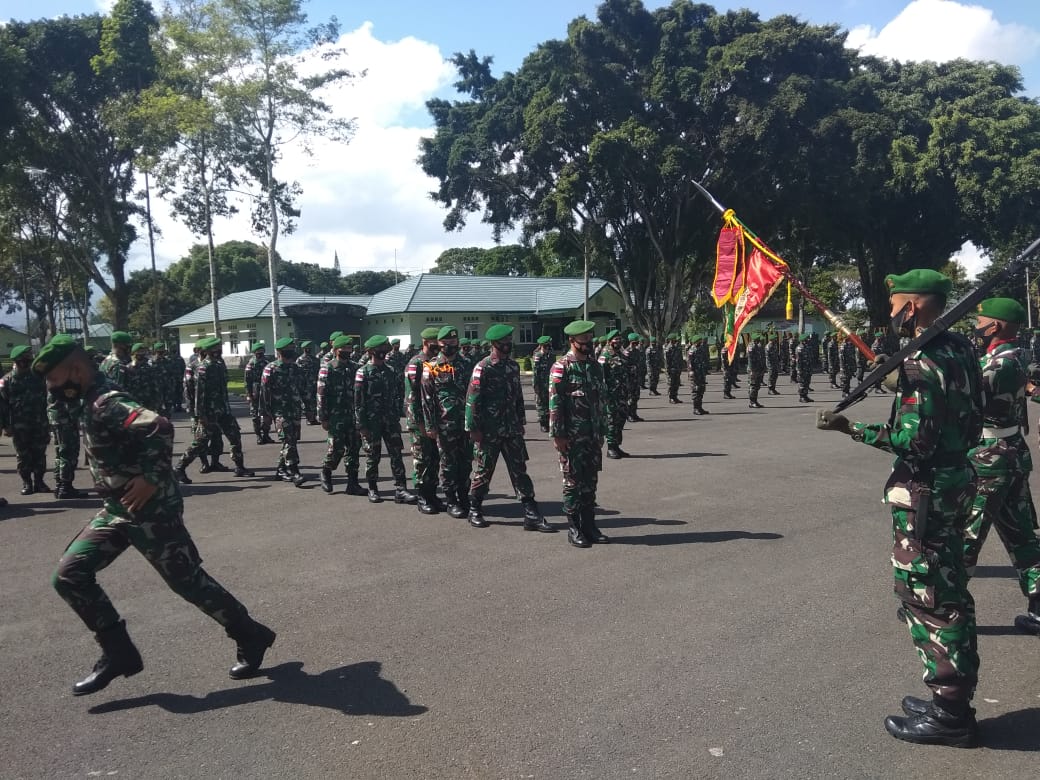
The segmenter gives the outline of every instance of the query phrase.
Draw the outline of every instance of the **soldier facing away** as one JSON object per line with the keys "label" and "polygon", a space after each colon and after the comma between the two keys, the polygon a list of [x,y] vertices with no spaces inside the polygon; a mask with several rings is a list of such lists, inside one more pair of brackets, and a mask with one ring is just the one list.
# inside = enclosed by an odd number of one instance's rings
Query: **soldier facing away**
{"label": "soldier facing away", "polygon": [[274,443],[270,436],[271,418],[263,412],[260,395],[263,372],[269,362],[264,342],[260,341],[251,346],[252,355],[244,368],[244,383],[253,430],[258,445],[262,445]]}

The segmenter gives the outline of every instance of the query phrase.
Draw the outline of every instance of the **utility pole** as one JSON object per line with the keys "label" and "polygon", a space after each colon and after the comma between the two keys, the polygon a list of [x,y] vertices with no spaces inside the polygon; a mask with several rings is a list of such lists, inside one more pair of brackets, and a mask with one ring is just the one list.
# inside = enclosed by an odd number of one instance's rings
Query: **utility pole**
{"label": "utility pole", "polygon": [[1031,291],[1030,270],[1029,265],[1026,265],[1025,270],[1025,292],[1027,319],[1027,327],[1031,330],[1033,327]]}

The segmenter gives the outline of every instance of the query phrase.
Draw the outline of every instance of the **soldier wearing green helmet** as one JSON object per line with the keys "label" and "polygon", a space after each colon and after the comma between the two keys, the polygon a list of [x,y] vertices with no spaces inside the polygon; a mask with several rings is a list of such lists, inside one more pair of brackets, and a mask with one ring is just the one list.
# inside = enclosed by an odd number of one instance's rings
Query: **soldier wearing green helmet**
{"label": "soldier wearing green helmet", "polygon": [[301,353],[296,362],[302,373],[304,412],[308,425],[318,425],[316,414],[316,391],[318,375],[320,368],[320,363],[313,353],[313,341],[305,340],[299,343]]}
{"label": "soldier wearing green helmet", "polygon": [[13,364],[12,370],[0,379],[0,428],[5,436],[10,436],[15,449],[17,470],[22,480],[21,495],[29,495],[38,492],[50,492],[50,487],[43,482],[46,465],[46,450],[49,442],[47,418],[47,392],[44,380],[30,369],[34,356],[31,346],[23,345],[14,348],[11,353]]}
{"label": "soldier wearing green helmet", "polygon": [[306,479],[299,470],[298,442],[300,437],[300,422],[305,409],[306,380],[302,370],[296,363],[296,342],[290,337],[284,337],[275,343],[276,359],[266,366],[261,381],[261,401],[264,412],[273,420],[281,445],[275,478],[291,483],[300,488]]}
{"label": "soldier wearing green helmet", "polygon": [[539,337],[532,358],[532,383],[534,391],[536,411],[542,432],[548,433],[548,419],[549,415],[548,404],[548,387],[549,375],[554,359],[551,336],[546,335]]}

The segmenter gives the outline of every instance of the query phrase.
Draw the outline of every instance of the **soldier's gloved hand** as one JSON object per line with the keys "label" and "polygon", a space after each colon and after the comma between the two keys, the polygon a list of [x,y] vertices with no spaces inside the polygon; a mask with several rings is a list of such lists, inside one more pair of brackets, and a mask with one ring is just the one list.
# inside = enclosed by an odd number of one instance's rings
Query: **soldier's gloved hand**
{"label": "soldier's gloved hand", "polygon": [[843,415],[827,410],[821,410],[818,414],[816,425],[818,429],[826,431],[837,431],[848,435],[852,435],[852,430],[851,423],[848,418]]}
{"label": "soldier's gloved hand", "polygon": [[[899,370],[896,369],[885,376],[881,383],[884,388],[890,392],[897,393],[898,387]],[[878,367],[888,360],[889,356],[883,353],[879,353],[875,357],[873,361],[869,364],[872,369]]]}

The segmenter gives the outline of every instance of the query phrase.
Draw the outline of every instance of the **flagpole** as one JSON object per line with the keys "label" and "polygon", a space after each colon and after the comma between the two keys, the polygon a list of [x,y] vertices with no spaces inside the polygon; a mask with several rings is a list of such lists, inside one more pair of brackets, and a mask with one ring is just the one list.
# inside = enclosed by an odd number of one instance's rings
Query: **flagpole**
{"label": "flagpole", "polygon": [[702,185],[694,179],[693,184],[719,211],[725,219],[729,220],[741,227],[752,244],[760,250],[780,271],[785,278],[796,288],[805,299],[812,303],[834,328],[844,333],[869,360],[873,362],[875,355],[870,348],[841,318],[814,295],[793,273],[787,263],[765,245],[755,233],[737,218],[733,210],[727,209]]}

